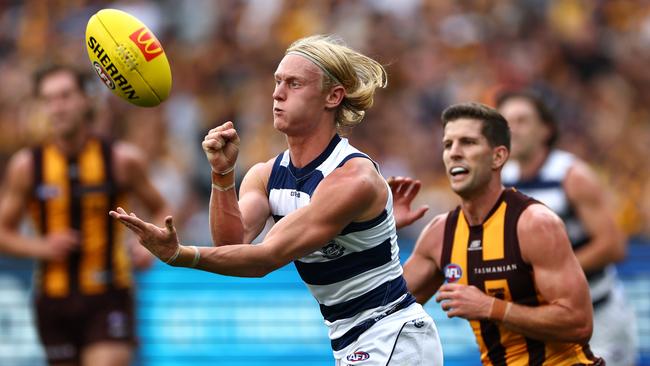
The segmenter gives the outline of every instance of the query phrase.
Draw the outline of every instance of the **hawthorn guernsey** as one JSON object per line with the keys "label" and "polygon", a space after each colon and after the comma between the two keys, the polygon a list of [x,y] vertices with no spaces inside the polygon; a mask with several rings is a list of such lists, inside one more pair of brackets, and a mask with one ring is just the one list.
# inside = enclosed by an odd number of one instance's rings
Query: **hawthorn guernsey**
{"label": "hawthorn guernsey", "polygon": [[168,60],[160,43],[151,31],[141,22],[136,18],[125,12],[113,9],[103,9],[91,17],[86,28],[86,44],[89,58],[95,71],[105,85],[116,95],[135,105],[149,107],[158,105],[167,98],[171,89],[172,79]]}

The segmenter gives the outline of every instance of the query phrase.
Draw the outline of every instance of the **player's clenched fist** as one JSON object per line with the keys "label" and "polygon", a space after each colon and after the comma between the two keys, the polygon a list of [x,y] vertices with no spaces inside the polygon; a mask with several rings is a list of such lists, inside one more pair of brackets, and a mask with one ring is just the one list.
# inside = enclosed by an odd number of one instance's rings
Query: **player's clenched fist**
{"label": "player's clenched fist", "polygon": [[210,130],[205,137],[202,143],[202,147],[211,166],[214,173],[222,173],[231,169],[234,165],[236,161],[239,149],[240,140],[232,122],[229,121],[221,125]]}

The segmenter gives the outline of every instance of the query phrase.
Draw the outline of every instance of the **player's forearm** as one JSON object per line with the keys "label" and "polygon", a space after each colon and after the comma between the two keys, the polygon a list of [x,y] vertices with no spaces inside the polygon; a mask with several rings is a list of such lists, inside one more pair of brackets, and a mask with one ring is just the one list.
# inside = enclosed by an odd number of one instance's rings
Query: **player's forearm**
{"label": "player's forearm", "polygon": [[11,230],[0,229],[0,252],[12,256],[26,258],[32,258],[41,259],[44,255],[44,244],[41,240],[23,236]]}
{"label": "player's forearm", "polygon": [[212,190],[209,209],[209,220],[212,239],[215,246],[229,245],[244,242],[244,227],[235,189],[234,184],[234,172],[230,172],[229,174],[225,175],[212,174]]}
{"label": "player's forearm", "polygon": [[[193,267],[202,270],[227,276],[244,277],[262,277],[282,265],[275,262],[270,256],[266,255],[264,250],[259,246],[244,244],[235,244],[231,245],[218,247],[200,247],[196,249],[199,251],[198,256],[194,248],[187,246],[181,246],[181,250],[176,260],[174,260],[172,265],[180,267]],[[194,262],[198,259],[197,263]]]}
{"label": "player's forearm", "polygon": [[584,312],[569,309],[565,306],[558,304],[551,304],[533,307],[511,303],[509,308],[502,323],[506,328],[530,338],[545,341],[556,341],[586,343],[590,337],[592,330],[592,323],[590,317]]}

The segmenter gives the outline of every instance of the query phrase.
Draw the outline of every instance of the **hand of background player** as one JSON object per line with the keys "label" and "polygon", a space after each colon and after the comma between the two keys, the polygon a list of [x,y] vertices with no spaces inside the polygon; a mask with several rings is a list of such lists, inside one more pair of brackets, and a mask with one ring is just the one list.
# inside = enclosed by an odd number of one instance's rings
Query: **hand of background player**
{"label": "hand of background player", "polygon": [[217,127],[211,129],[205,137],[202,146],[213,172],[217,173],[221,173],[229,170],[236,162],[239,149],[240,140],[232,122],[229,121]]}
{"label": "hand of background player", "polygon": [[444,284],[440,288],[436,297],[436,301],[441,303],[442,309],[447,312],[448,318],[459,317],[469,320],[483,320],[488,319],[492,306],[493,298],[487,295],[476,287],[457,284]]}
{"label": "hand of background player", "polygon": [[422,217],[430,207],[423,205],[413,212],[411,209],[411,205],[413,200],[421,188],[421,182],[408,177],[389,177],[387,181],[391,189],[393,198],[393,213],[396,222],[396,226],[398,229],[411,224]]}
{"label": "hand of background player", "polygon": [[139,244],[139,241],[135,237],[131,237],[133,243],[129,243],[129,247],[131,251],[131,258],[133,266],[136,270],[144,270],[148,269],[152,266],[154,259],[153,254],[146,249],[146,248]]}
{"label": "hand of background player", "polygon": [[154,255],[163,261],[166,262],[175,254],[180,244],[173,223],[171,216],[167,216],[165,220],[165,227],[163,228],[157,226],[150,223],[145,222],[137,217],[134,213],[128,214],[119,206],[116,211],[109,211],[110,216],[118,220],[138,236],[140,244],[146,248]]}
{"label": "hand of background player", "polygon": [[53,260],[55,261],[65,259],[71,251],[75,250],[80,244],[79,236],[78,232],[71,230],[49,234],[45,238],[45,244],[42,248],[41,259],[48,260]]}

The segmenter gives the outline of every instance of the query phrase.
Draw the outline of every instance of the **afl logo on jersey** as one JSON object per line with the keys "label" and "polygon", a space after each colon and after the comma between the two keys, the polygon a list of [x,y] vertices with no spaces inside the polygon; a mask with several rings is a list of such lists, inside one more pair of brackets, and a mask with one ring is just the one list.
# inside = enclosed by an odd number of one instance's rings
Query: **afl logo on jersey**
{"label": "afl logo on jersey", "polygon": [[454,283],[458,281],[462,276],[462,269],[459,265],[452,263],[451,263],[444,267],[444,275],[447,283]]}
{"label": "afl logo on jersey", "polygon": [[335,259],[343,255],[343,254],[345,250],[342,246],[336,243],[336,241],[332,240],[324,247],[321,250],[323,256],[328,259]]}
{"label": "afl logo on jersey", "polygon": [[354,362],[364,361],[370,358],[370,356],[367,352],[357,351],[351,354],[350,354],[346,357],[347,361]]}

